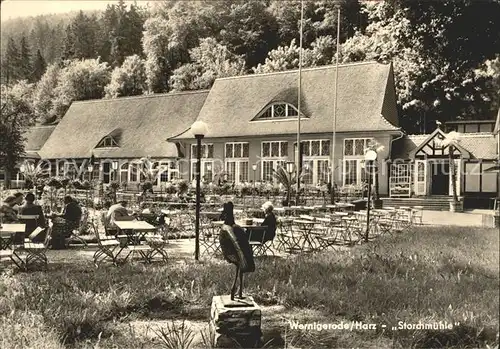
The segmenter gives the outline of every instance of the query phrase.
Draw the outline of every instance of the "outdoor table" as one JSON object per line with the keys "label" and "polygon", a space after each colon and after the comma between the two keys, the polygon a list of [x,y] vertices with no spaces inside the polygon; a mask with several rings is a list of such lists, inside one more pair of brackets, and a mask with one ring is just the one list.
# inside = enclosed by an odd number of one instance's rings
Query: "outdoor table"
{"label": "outdoor table", "polygon": [[172,215],[176,215],[181,213],[183,211],[179,210],[174,210],[162,209],[161,212],[162,213],[168,216]]}
{"label": "outdoor table", "polygon": [[156,227],[146,222],[142,221],[115,221],[115,225],[122,231],[127,235],[127,244],[138,245],[140,241],[148,232],[155,231]]}
{"label": "outdoor table", "polygon": [[293,221],[293,223],[298,225],[304,239],[303,242],[301,249],[303,251],[305,250],[306,244],[309,246],[309,251],[313,251],[317,248],[316,247],[312,238],[312,231],[315,225],[320,224],[322,224],[322,222],[307,220],[302,219],[298,219]]}
{"label": "outdoor table", "polygon": [[[258,223],[254,218],[252,224],[246,224],[245,222],[241,221],[235,221],[235,224],[246,231],[248,229],[255,227],[265,227],[267,226],[262,226],[256,223]],[[213,221],[212,224],[216,226],[222,226],[224,225],[224,221]]]}
{"label": "outdoor table", "polygon": [[14,247],[12,249],[12,242],[13,244],[15,234],[25,232],[25,224],[2,224],[0,227],[0,254],[5,254],[21,269],[23,269],[25,264],[21,258],[17,254]]}
{"label": "outdoor table", "polygon": [[5,250],[6,250],[10,249],[14,240],[14,238],[15,234],[20,233],[24,233],[26,228],[26,224],[2,224],[0,228],[0,249]]}

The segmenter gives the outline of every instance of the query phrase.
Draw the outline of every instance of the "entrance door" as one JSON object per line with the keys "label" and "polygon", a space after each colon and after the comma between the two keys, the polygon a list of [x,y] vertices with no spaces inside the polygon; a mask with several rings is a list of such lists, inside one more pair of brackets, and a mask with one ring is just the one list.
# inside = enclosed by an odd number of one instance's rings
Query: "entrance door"
{"label": "entrance door", "polygon": [[449,163],[445,162],[433,162],[432,165],[432,180],[431,191],[432,195],[448,195],[449,191],[449,183],[450,179],[449,170]]}
{"label": "entrance door", "polygon": [[110,179],[111,165],[109,162],[105,162],[102,164],[103,182],[104,184],[108,184],[110,183]]}
{"label": "entrance door", "polygon": [[415,195],[427,195],[427,161],[425,160],[415,160],[414,172],[414,189]]}

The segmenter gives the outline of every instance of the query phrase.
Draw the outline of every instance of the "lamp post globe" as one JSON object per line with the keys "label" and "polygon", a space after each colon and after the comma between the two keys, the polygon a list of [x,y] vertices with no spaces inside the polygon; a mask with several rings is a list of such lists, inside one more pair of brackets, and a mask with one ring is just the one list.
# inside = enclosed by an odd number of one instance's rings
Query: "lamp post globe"
{"label": "lamp post globe", "polygon": [[200,120],[195,122],[194,122],[191,127],[191,131],[195,137],[201,136],[202,138],[206,135],[208,128],[207,124],[204,122]]}

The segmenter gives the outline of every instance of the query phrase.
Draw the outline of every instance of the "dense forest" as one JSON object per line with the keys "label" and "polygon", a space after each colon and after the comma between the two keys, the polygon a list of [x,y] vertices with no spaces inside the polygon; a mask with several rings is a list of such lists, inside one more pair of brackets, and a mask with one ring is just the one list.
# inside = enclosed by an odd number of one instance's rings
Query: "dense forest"
{"label": "dense forest", "polygon": [[[300,1],[262,0],[249,1],[231,0],[203,0],[199,1],[158,1],[148,8],[136,5],[126,6],[121,0],[103,11],[51,15],[9,20],[2,23],[1,50],[2,122],[13,117],[22,128],[35,123],[44,124],[59,121],[73,101],[209,88],[218,77],[279,71],[298,68]],[[337,19],[337,6],[341,7],[340,63],[369,60],[394,63],[396,84],[401,124],[408,133],[432,131],[435,126],[434,120],[475,119],[491,119],[499,107],[500,83],[500,1],[447,0],[435,1],[413,0],[364,1],[352,0],[304,0],[303,67],[309,67],[335,63]]]}

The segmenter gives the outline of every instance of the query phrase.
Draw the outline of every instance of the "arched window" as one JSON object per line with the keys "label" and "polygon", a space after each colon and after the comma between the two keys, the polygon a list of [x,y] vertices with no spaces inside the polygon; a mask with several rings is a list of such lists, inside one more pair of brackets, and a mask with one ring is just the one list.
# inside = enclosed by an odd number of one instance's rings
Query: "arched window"
{"label": "arched window", "polygon": [[118,147],[118,144],[115,139],[111,136],[106,136],[100,141],[96,147],[96,148],[111,147]]}
{"label": "arched window", "polygon": [[273,103],[266,108],[256,119],[258,120],[279,119],[294,118],[298,116],[298,111],[293,105],[286,103]]}
{"label": "arched window", "polygon": [[120,168],[120,182],[122,183],[126,183],[128,180],[128,174],[129,164],[127,163],[123,163]]}

